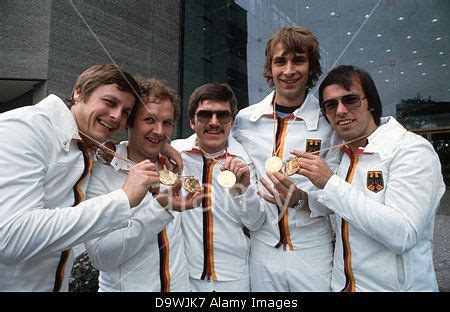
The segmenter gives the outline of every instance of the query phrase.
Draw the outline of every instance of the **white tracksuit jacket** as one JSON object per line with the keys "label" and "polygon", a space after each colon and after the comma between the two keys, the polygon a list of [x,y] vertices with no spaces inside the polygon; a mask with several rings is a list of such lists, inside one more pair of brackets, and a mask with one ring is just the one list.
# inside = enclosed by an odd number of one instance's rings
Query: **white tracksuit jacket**
{"label": "white tracksuit jacket", "polygon": [[[94,267],[100,270],[99,285],[99,291],[103,292],[108,291],[190,291],[190,287],[181,229],[181,217],[178,212],[167,212],[153,197],[150,192],[136,209],[140,210],[128,221],[128,226],[84,243]],[[126,178],[126,173],[118,169],[130,169],[130,164],[114,156],[110,166],[95,164],[87,191],[88,198],[97,196],[123,185]],[[127,158],[127,142],[125,141],[116,146],[116,153]]]}
{"label": "white tracksuit jacket", "polygon": [[[2,153],[0,160],[1,173],[0,178],[0,291],[53,291],[56,278],[61,284],[60,290],[67,290],[74,254],[69,254],[66,262],[59,267],[61,252],[94,237],[127,225],[127,221],[134,212],[130,207],[128,199],[121,188],[106,195],[83,202],[74,207],[75,197],[75,185],[85,169],[83,153],[79,150],[76,139],[80,139],[73,116],[63,101],[54,95],[50,95],[36,105],[19,108],[0,115],[0,149]],[[82,197],[82,187],[76,191]]]}
{"label": "white tracksuit jacket", "polygon": [[248,264],[249,240],[245,235],[242,230],[245,225],[251,232],[257,230],[264,221],[265,217],[257,191],[256,179],[252,162],[241,145],[230,136],[228,143],[228,155],[237,157],[250,166],[251,176],[251,184],[244,195],[235,197],[231,195],[229,189],[221,187],[217,181],[217,176],[221,171],[219,170],[226,158],[225,154],[216,158],[217,161],[204,161],[202,153],[196,145],[196,136],[195,134],[186,139],[173,141],[172,146],[182,153],[183,163],[183,176],[192,176],[199,178],[205,189],[204,206],[211,207],[211,209],[196,208],[182,213],[182,225],[190,277],[194,279],[211,279],[215,281],[235,281],[249,278]]}
{"label": "white tracksuit jacket", "polygon": [[445,190],[439,159],[431,144],[422,137],[407,131],[392,117],[382,118],[382,124],[368,138],[368,145],[351,156],[346,148],[336,175],[332,176],[319,196],[319,201],[335,212],[337,219],[337,234],[332,275],[332,290],[337,291],[438,291],[432,258],[433,252],[433,235],[435,215],[440,200]]}

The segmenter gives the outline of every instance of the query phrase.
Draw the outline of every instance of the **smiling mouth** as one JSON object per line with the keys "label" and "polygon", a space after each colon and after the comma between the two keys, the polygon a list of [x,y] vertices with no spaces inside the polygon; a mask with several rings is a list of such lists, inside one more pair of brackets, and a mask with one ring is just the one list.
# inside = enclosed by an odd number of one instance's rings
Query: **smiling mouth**
{"label": "smiling mouth", "polygon": [[154,144],[158,144],[163,140],[161,139],[155,139],[147,137],[146,136],[146,140]]}
{"label": "smiling mouth", "polygon": [[110,131],[113,131],[115,129],[114,126],[113,126],[109,124],[103,120],[99,119],[96,120],[99,122],[99,123]]}
{"label": "smiling mouth", "polygon": [[338,121],[337,124],[337,125],[341,126],[345,126],[350,124],[354,121],[350,120],[340,120],[342,121]]}
{"label": "smiling mouth", "polygon": [[284,83],[289,84],[293,84],[297,82],[300,78],[296,78],[298,79],[280,79],[280,81],[282,81]]}

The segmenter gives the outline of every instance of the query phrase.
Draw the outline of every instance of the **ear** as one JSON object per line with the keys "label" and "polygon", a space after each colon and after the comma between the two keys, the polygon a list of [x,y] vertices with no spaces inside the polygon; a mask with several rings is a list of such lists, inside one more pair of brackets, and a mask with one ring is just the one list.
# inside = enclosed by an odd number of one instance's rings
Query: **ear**
{"label": "ear", "polygon": [[81,97],[80,90],[75,90],[74,93],[73,98],[75,102],[74,104],[76,104],[76,103],[81,101]]}
{"label": "ear", "polygon": [[192,120],[194,119],[190,119],[190,125],[191,129],[195,131],[194,127],[195,125],[194,121]]}

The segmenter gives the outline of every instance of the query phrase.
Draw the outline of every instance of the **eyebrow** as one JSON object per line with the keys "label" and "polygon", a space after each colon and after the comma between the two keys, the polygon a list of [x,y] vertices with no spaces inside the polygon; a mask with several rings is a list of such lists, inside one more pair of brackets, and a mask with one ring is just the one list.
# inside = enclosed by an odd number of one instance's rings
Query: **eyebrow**
{"label": "eyebrow", "polygon": [[105,100],[107,100],[111,102],[114,102],[115,104],[119,102],[119,99],[112,95],[103,95],[101,98]]}

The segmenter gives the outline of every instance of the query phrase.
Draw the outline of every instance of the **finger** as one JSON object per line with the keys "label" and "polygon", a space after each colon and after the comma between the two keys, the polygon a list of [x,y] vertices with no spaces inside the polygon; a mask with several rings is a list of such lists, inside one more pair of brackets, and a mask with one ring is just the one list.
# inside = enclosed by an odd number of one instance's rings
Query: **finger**
{"label": "finger", "polygon": [[248,166],[243,166],[239,168],[235,174],[238,180],[239,180],[244,176],[247,174],[249,174],[249,170]]}
{"label": "finger", "polygon": [[267,191],[273,195],[274,190],[273,189],[271,185],[262,177],[260,177],[260,181],[261,183]]}
{"label": "finger", "polygon": [[317,156],[315,155],[311,155],[313,154],[302,151],[298,150],[293,150],[291,151],[290,152],[290,153],[298,157],[300,157],[308,159],[315,159],[313,158]]}
{"label": "finger", "polygon": [[287,175],[280,173],[282,172],[277,172],[273,173],[274,178],[278,180],[279,182],[276,184],[279,186],[281,186],[285,188],[289,188],[290,185],[294,183],[292,181]]}
{"label": "finger", "polygon": [[164,156],[163,157],[164,162],[164,166],[167,170],[172,171],[173,171],[174,167],[174,166],[168,157]]}
{"label": "finger", "polygon": [[180,188],[181,190],[182,184],[180,180],[174,184],[171,188],[173,193],[175,194],[179,194]]}
{"label": "finger", "polygon": [[267,174],[268,178],[272,181],[274,185],[277,184],[281,183],[280,182],[278,178],[271,172],[267,172]]}
{"label": "finger", "polygon": [[265,194],[258,192],[257,193],[258,195],[266,201],[268,202],[276,205],[277,203],[275,199],[275,198],[269,196]]}
{"label": "finger", "polygon": [[233,158],[231,157],[227,157],[225,162],[220,169],[220,170],[224,171],[226,170],[230,170],[229,167],[230,169],[230,164]]}

